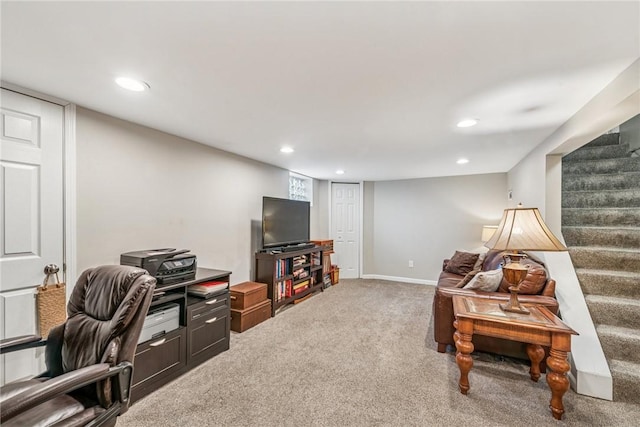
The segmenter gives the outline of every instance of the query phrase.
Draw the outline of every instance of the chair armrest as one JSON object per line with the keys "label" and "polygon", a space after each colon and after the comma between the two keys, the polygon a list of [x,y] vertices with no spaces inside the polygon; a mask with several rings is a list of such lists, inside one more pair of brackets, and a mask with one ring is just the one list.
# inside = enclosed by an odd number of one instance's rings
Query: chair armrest
{"label": "chair armrest", "polygon": [[9,398],[2,402],[2,408],[0,418],[0,423],[3,423],[17,415],[59,395],[67,393],[119,373],[122,369],[110,369],[109,364],[104,363],[93,365],[66,373],[59,376],[37,384],[18,394]]}
{"label": "chair armrest", "polygon": [[46,345],[46,340],[44,340],[38,335],[24,335],[0,340],[0,354],[3,354],[24,349],[39,347]]}

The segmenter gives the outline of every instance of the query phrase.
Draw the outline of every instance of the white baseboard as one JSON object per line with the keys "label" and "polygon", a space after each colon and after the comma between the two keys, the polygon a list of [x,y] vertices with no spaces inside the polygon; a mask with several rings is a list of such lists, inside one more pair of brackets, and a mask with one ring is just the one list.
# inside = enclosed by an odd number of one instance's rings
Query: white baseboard
{"label": "white baseboard", "polygon": [[408,283],[421,284],[433,286],[437,285],[437,281],[432,280],[418,279],[412,278],[391,276],[372,274],[363,274],[360,278],[367,279],[373,279],[394,281]]}

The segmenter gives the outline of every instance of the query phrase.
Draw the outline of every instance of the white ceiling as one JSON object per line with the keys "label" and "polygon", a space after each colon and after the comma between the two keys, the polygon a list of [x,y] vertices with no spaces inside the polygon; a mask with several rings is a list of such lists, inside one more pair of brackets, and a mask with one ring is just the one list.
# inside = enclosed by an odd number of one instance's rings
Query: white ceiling
{"label": "white ceiling", "polygon": [[[630,2],[244,2],[1,2],[1,80],[71,101],[79,105],[316,178],[337,180],[336,169],[345,169],[344,180],[382,180],[498,172],[506,172],[640,56],[640,2]],[[126,74],[146,81],[152,88],[145,93],[130,93],[114,85],[114,77]],[[458,120],[469,117],[481,120],[477,126],[463,130],[455,127]],[[296,152],[287,155],[279,152],[281,145],[292,145]],[[460,156],[471,160],[463,166],[455,163]]]}

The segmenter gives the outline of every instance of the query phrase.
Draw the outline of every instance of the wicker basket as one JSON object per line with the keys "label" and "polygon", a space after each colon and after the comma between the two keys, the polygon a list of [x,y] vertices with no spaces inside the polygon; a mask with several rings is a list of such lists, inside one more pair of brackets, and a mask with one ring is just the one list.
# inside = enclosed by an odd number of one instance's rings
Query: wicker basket
{"label": "wicker basket", "polygon": [[338,284],[339,280],[339,267],[334,265],[331,270],[331,279],[332,285],[334,285]]}

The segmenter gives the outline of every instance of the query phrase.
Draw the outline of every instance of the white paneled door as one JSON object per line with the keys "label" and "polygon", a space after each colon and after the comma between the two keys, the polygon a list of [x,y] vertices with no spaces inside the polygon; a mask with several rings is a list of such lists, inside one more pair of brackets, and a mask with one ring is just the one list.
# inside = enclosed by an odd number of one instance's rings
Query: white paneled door
{"label": "white paneled door", "polygon": [[[45,264],[57,264],[62,271],[64,238],[63,189],[64,107],[55,104],[2,89],[0,101],[1,110],[0,129],[0,317],[2,324],[0,331],[1,338],[37,333],[34,289],[43,281]],[[39,366],[35,351],[11,353],[3,356],[1,378],[2,383],[34,373]]]}
{"label": "white paneled door", "polygon": [[349,183],[332,183],[332,193],[331,234],[334,241],[334,262],[340,267],[340,278],[360,278],[359,263],[360,233],[360,185]]}

